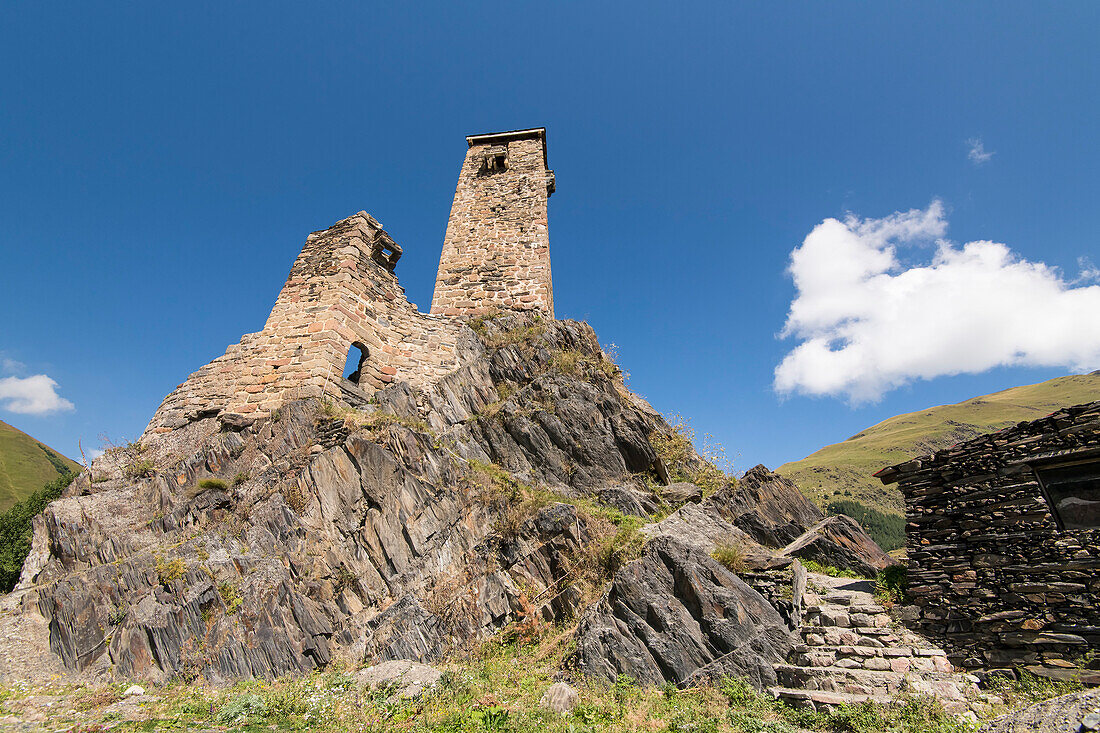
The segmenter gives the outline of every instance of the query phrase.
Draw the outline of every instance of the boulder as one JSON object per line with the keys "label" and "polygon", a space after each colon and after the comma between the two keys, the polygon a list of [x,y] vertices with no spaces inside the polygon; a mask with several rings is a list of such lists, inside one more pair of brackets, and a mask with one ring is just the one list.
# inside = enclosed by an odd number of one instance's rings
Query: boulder
{"label": "boulder", "polygon": [[369,689],[392,689],[394,696],[405,699],[417,698],[440,681],[442,673],[432,667],[409,660],[390,660],[361,670],[357,676],[357,683]]}
{"label": "boulder", "polygon": [[660,491],[662,498],[669,504],[673,506],[677,506],[689,503],[697,503],[702,501],[703,496],[701,488],[693,484],[685,482],[677,482],[661,488]]}
{"label": "boulder", "polygon": [[648,542],[640,558],[619,570],[597,604],[587,612],[578,629],[576,660],[581,671],[613,680],[620,674],[630,675],[643,684],[687,684],[699,679],[727,675],[742,676],[759,689],[776,683],[774,665],[783,663],[793,639],[781,616],[761,595],[703,551],[665,535]]}
{"label": "boulder", "polygon": [[844,515],[829,516],[820,521],[784,548],[780,555],[810,560],[842,570],[849,570],[866,577],[874,577],[879,571],[896,562],[875,543],[855,520]]}
{"label": "boulder", "polygon": [[658,505],[653,496],[628,485],[620,485],[606,488],[599,491],[597,497],[601,503],[614,508],[625,514],[645,517],[657,510]]}
{"label": "boulder", "polygon": [[563,682],[559,682],[550,686],[541,698],[541,704],[553,712],[564,715],[572,711],[579,702],[579,693],[571,686]]}
{"label": "boulder", "polygon": [[748,553],[756,555],[771,554],[740,529],[728,521],[717,511],[712,503],[708,501],[700,504],[686,504],[661,521],[643,526],[640,531],[649,538],[670,537],[682,544],[693,547],[709,555],[720,545],[737,545]]}

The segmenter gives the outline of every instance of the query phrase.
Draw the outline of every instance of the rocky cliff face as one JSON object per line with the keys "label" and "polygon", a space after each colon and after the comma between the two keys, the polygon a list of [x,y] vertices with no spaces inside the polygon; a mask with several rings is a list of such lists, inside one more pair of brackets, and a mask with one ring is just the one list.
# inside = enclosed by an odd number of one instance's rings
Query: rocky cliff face
{"label": "rocky cliff face", "polygon": [[698,674],[737,672],[765,685],[789,648],[790,628],[770,601],[708,555],[715,543],[742,543],[750,554],[770,557],[821,519],[810,503],[760,468],[704,500],[699,491],[685,492],[685,506],[670,506],[653,487],[690,472],[699,460],[692,450],[683,465],[673,465],[657,451],[675,432],[646,402],[628,391],[587,324],[516,315],[473,321],[458,340],[459,369],[426,389],[392,384],[358,409],[316,400],[297,401],[256,422],[202,416],[165,436],[108,451],[34,522],[34,546],[15,594],[5,601],[21,622],[21,653],[46,645],[69,670],[159,679],[200,675],[213,679],[268,677],[326,666],[335,657],[434,660],[516,622],[580,620],[577,663],[585,670],[610,676],[626,671],[648,682],[683,682]]}

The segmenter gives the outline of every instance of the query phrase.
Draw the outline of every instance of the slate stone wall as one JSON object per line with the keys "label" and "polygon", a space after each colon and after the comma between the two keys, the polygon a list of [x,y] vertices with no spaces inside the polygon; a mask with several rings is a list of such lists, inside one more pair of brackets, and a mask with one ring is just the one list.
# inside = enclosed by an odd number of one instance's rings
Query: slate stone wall
{"label": "slate stone wall", "polygon": [[547,215],[548,199],[554,188],[553,172],[547,169],[544,129],[467,138],[469,148],[459,176],[447,229],[431,309],[432,313],[452,316],[481,314],[494,310],[537,310],[554,317]]}
{"label": "slate stone wall", "polygon": [[985,669],[1035,665],[1056,668],[1100,645],[1100,530],[1059,530],[1028,462],[1100,457],[1100,401],[1061,410],[1045,418],[1024,423],[876,473],[884,483],[898,482],[906,501],[909,592],[920,612],[917,622],[925,633],[943,641],[956,664]]}
{"label": "slate stone wall", "polygon": [[239,344],[230,346],[225,354],[195,372],[163,401],[146,430],[146,435],[166,433],[202,416],[226,413],[249,419],[268,415],[288,400],[325,395],[341,400],[349,387],[343,370],[352,344],[365,348],[368,354],[359,382],[360,392],[367,395],[393,381],[406,381],[415,386],[438,379],[457,367],[456,348],[463,325],[459,321],[419,313],[408,301],[392,269],[402,252],[371,215],[361,212],[308,237],[262,331],[243,336]]}

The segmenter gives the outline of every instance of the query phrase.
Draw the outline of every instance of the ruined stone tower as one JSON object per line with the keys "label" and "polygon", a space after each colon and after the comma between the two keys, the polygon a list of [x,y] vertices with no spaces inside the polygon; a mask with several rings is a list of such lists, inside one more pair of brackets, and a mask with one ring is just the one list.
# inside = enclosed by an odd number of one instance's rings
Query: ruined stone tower
{"label": "ruined stone tower", "polygon": [[468,150],[461,169],[445,237],[430,313],[453,316],[474,315],[497,309],[538,310],[554,317],[547,219],[548,198],[554,191],[554,173],[547,167],[545,128],[467,136]]}
{"label": "ruined stone tower", "polygon": [[472,337],[461,318],[498,309],[537,310],[553,317],[547,225],[547,200],[554,187],[553,173],[547,169],[544,128],[470,137],[448,225],[431,314],[422,314],[407,300],[394,272],[401,249],[370,214],[360,212],[308,237],[262,331],[245,335],[222,356],[199,369],[164,399],[146,430],[146,435],[166,434],[202,417],[218,415],[234,424],[244,424],[272,413],[288,400],[320,396],[354,405],[368,402],[373,392],[393,382],[407,382],[416,389],[430,385],[458,368],[464,340]]}

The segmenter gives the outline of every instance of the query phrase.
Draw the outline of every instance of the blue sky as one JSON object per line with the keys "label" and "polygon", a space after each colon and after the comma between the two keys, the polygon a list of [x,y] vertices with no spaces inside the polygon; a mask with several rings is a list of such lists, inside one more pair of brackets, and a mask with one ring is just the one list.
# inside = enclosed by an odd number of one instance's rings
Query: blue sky
{"label": "blue sky", "polygon": [[[793,460],[892,415],[1092,367],[1100,342],[1093,335],[1097,251],[1100,77],[1094,46],[1100,7],[1093,3],[673,3],[237,4],[5,3],[0,11],[0,417],[65,452],[139,435],[161,399],[189,374],[262,324],[306,235],[361,209],[373,213],[405,250],[397,271],[412,301],[427,309],[466,134],[545,125],[558,189],[551,201],[550,229],[557,316],[586,319],[617,352],[634,388],[666,414],[679,413],[724,446],[738,469]],[[1004,260],[988,264],[981,292],[1009,294],[995,310],[953,295],[967,288],[964,243],[981,240],[1005,244]],[[1033,343],[1028,288],[1051,296],[1034,308],[1085,340],[1083,351],[1058,341]],[[811,280],[842,251],[882,265],[849,287]],[[823,343],[818,362],[800,351],[778,392],[775,369],[802,343]],[[800,284],[788,267],[796,247],[806,252]],[[924,224],[898,230],[896,211]],[[787,324],[793,301],[809,315]],[[832,319],[818,316],[849,295]]]}

